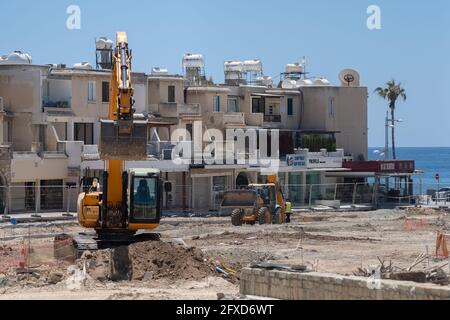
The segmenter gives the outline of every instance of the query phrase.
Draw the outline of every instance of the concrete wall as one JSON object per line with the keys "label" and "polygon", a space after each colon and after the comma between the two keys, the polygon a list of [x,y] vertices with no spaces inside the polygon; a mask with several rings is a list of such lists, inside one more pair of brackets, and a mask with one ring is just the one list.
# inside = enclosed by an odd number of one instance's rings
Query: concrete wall
{"label": "concrete wall", "polygon": [[[109,81],[110,76],[107,72],[103,75],[72,75],[72,110],[76,117],[91,118],[99,119],[102,118],[107,118],[109,109],[109,103],[102,103],[102,81]],[[89,81],[95,82],[95,101],[88,101],[88,85]]]}
{"label": "concrete wall", "polygon": [[38,139],[37,133],[35,126],[37,124],[42,123],[42,108],[41,77],[48,71],[47,67],[19,65],[7,66],[8,65],[0,66],[0,96],[3,97],[5,109],[13,113],[12,124],[12,138],[8,139],[14,142],[13,147],[14,151],[30,151],[32,142]]}
{"label": "concrete wall", "polygon": [[184,104],[184,82],[183,78],[173,77],[154,77],[150,76],[148,79],[148,112],[162,112],[162,110],[159,110],[161,103],[168,103],[168,86],[175,86],[175,104]]}
{"label": "concrete wall", "polygon": [[349,277],[332,274],[312,273],[294,273],[274,271],[269,271],[257,269],[243,269],[241,273],[240,289],[240,293],[246,295],[251,295],[288,300],[444,300],[450,300],[450,287],[445,287],[429,284],[422,284],[409,282],[386,280],[380,280],[379,285],[369,283],[367,278],[357,277]]}
{"label": "concrete wall", "polygon": [[[301,87],[304,94],[304,115],[301,124],[302,130],[315,130],[336,131],[341,132],[336,134],[337,144],[337,148],[344,149],[346,153],[352,153],[356,159],[361,154],[368,160],[368,116],[367,87],[321,87]],[[333,111],[330,110],[330,101],[333,100]]]}
{"label": "concrete wall", "polygon": [[67,179],[68,175],[68,161],[67,157],[63,156],[56,158],[41,158],[36,155],[31,154],[29,155],[15,155],[11,162],[12,182],[25,182],[37,180]]}
{"label": "concrete wall", "polygon": [[[216,87],[210,86],[212,87],[194,87],[188,88],[187,93],[187,103],[197,103],[201,105],[203,120],[204,124],[206,124],[208,128],[212,128],[223,129],[223,122],[219,120],[217,124],[215,115],[225,113],[227,110],[229,89],[225,88]],[[214,112],[214,97],[219,95],[220,99],[220,112]],[[218,119],[222,118],[220,115]]]}

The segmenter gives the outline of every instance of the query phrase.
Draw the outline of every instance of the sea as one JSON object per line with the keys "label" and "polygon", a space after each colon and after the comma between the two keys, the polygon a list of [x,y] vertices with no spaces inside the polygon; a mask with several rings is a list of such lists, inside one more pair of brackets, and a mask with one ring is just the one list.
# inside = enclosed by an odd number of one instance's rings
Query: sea
{"label": "sea", "polygon": [[[424,171],[423,180],[422,179],[424,186],[436,187],[437,181],[435,177],[437,173],[439,173],[440,179],[440,187],[450,187],[450,147],[398,147],[396,150],[398,160],[415,160],[416,164],[416,169],[419,170]],[[369,149],[369,156],[370,160],[383,160],[384,156],[379,154],[378,150],[384,150],[384,147],[379,148],[373,147]],[[420,179],[416,178],[417,182]],[[392,157],[392,150],[391,152],[390,151]]]}

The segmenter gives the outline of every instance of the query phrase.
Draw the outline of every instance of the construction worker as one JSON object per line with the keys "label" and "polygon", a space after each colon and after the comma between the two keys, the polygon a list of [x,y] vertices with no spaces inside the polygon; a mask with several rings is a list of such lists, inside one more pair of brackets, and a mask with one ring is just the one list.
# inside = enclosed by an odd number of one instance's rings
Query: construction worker
{"label": "construction worker", "polygon": [[292,204],[289,198],[288,200],[287,198],[286,203],[285,213],[286,215],[286,223],[290,223],[291,221],[292,208]]}

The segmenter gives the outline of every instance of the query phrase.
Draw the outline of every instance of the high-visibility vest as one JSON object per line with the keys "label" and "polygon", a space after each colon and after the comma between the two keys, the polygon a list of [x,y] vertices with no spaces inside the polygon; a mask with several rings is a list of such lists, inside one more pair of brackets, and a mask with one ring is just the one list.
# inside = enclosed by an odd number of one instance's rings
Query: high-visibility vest
{"label": "high-visibility vest", "polygon": [[292,209],[292,203],[290,202],[286,202],[286,210],[285,208],[286,213],[291,213]]}

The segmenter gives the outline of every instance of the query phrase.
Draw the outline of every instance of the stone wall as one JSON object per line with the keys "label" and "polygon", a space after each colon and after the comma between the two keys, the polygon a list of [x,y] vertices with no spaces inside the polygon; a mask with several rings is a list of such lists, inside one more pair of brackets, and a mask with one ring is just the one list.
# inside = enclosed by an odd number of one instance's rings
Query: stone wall
{"label": "stone wall", "polygon": [[295,273],[254,269],[247,268],[242,270],[240,285],[240,293],[244,295],[249,295],[265,297],[288,300],[441,300],[443,299],[450,300],[450,287],[443,287],[431,284],[421,284],[409,282],[386,280],[379,280],[375,282],[369,282],[367,278],[318,273]]}

